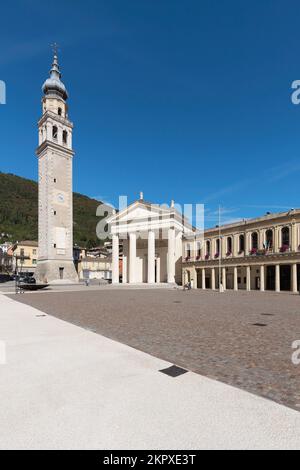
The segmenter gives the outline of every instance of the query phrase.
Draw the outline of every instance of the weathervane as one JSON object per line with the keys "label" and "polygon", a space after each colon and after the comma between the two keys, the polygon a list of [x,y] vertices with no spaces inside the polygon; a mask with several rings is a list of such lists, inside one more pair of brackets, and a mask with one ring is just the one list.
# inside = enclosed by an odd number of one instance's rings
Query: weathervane
{"label": "weathervane", "polygon": [[59,46],[55,41],[53,44],[51,44],[52,49],[55,56],[57,56],[57,54]]}

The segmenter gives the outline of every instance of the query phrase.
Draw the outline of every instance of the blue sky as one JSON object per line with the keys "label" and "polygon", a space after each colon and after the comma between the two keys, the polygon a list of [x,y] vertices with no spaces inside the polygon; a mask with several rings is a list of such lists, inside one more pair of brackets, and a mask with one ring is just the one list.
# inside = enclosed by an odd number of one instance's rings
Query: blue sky
{"label": "blue sky", "polygon": [[35,0],[17,1],[1,5],[1,30],[0,79],[7,83],[7,104],[0,107],[1,134],[0,149],[0,171],[13,173],[37,180],[37,161],[34,153],[37,143],[37,121],[40,115],[41,85],[47,77],[52,58],[50,44],[55,41],[60,44],[60,62],[64,81],[70,93],[70,116],[75,125],[74,136],[74,190],[113,203],[123,194],[133,201],[143,189],[145,199],[158,203],[169,202],[172,198],[179,203],[206,203],[208,226],[217,223],[215,211],[220,203],[224,209],[224,221],[299,206],[300,148],[300,107],[291,103],[291,83],[300,77],[300,1],[258,0],[247,2],[239,0],[118,0],[52,1],[45,4]]}

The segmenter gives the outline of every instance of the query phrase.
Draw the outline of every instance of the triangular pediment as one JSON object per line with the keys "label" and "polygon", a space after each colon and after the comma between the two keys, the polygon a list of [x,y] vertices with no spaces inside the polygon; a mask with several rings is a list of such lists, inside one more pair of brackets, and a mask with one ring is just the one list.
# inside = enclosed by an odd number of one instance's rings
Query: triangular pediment
{"label": "triangular pediment", "polygon": [[145,220],[149,218],[168,213],[168,209],[164,209],[155,205],[153,205],[138,201],[129,206],[121,211],[110,218],[109,222],[114,222],[112,223],[120,222],[124,223],[128,222],[129,223],[134,221]]}

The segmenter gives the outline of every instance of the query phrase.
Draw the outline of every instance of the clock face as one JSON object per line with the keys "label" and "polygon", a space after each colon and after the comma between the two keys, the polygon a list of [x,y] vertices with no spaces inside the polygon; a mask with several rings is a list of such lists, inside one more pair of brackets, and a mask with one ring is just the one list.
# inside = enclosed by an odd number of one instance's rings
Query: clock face
{"label": "clock face", "polygon": [[64,201],[64,195],[60,193],[61,194],[58,194],[57,198],[58,202],[63,203]]}

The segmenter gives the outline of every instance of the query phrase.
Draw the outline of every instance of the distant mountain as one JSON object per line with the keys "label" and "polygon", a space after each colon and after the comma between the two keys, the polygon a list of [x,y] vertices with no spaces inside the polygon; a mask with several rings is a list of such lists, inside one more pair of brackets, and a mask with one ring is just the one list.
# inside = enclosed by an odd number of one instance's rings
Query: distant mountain
{"label": "distant mountain", "polygon": [[[38,240],[38,185],[35,181],[29,180],[12,174],[0,173],[0,242],[7,241],[34,240]],[[96,214],[96,210],[101,202],[74,192],[73,197],[74,227],[74,242],[80,246],[87,247],[97,246],[101,244],[96,235],[96,226],[100,219]]]}

